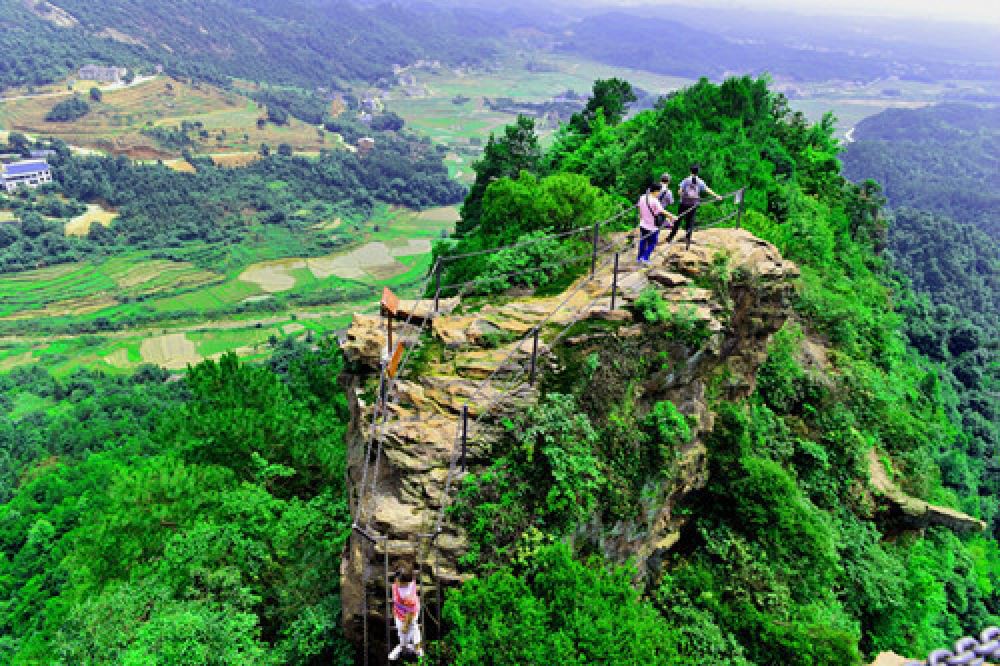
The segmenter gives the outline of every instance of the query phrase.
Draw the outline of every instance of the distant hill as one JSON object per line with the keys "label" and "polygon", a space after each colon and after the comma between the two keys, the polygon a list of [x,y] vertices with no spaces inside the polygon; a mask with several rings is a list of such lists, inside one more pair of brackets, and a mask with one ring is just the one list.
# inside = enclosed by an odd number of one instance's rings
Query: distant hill
{"label": "distant hill", "polygon": [[928,61],[901,62],[889,54],[867,56],[848,48],[831,48],[827,45],[793,47],[776,38],[726,36],[722,30],[695,26],[695,19],[686,22],[685,11],[670,7],[655,15],[616,11],[586,17],[569,27],[562,43],[563,50],[615,65],[686,77],[721,76],[728,73],[753,74],[771,73],[801,80],[849,79],[867,81],[890,75],[921,80],[951,78],[986,79],[996,75],[993,70],[985,66]]}
{"label": "distant hill", "polygon": [[374,80],[391,75],[393,63],[406,64],[422,58],[450,63],[479,61],[493,54],[487,39],[494,27],[486,19],[459,9],[387,7],[362,8],[344,0],[178,0],[170,2],[149,2],[145,0],[58,0],[51,2],[0,0],[0,50],[5,54],[0,66],[0,86],[49,83],[88,61],[143,66],[162,64],[173,74],[215,80],[234,77],[288,84],[329,85],[345,80]]}
{"label": "distant hill", "polygon": [[866,119],[855,128],[854,139],[861,141],[920,141],[943,142],[968,139],[983,135],[1000,133],[1000,111],[994,108],[985,108],[966,104],[949,103],[930,106],[920,109],[890,109]]}
{"label": "distant hill", "polygon": [[855,142],[850,144],[843,158],[846,176],[854,180],[872,178],[882,183],[890,204],[895,207],[906,206],[947,215],[958,221],[974,224],[995,238],[1000,238],[1000,113],[995,109],[987,109],[965,104],[941,104],[917,110],[888,110],[862,121],[854,130]]}

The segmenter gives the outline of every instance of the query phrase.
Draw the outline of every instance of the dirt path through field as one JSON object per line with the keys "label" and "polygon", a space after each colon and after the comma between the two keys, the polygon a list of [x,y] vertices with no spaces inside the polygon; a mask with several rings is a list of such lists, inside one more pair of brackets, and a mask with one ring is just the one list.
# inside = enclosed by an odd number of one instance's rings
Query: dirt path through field
{"label": "dirt path through field", "polygon": [[[235,330],[275,326],[294,317],[300,321],[317,320],[350,315],[354,313],[365,313],[377,311],[377,300],[373,298],[369,304],[347,303],[342,305],[313,309],[302,309],[267,317],[233,320],[222,320],[202,322],[177,326],[161,325],[145,328],[104,332],[100,336],[107,340],[115,339],[150,338],[166,335],[183,334],[189,332]],[[58,341],[79,339],[81,334],[55,334],[51,335],[31,336],[20,335],[0,336],[0,346],[27,345],[46,346]]]}

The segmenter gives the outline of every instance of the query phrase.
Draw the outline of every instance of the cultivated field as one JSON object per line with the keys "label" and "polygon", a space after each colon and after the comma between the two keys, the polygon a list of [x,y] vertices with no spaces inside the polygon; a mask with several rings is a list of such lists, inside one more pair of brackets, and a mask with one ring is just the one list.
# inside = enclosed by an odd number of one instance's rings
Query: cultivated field
{"label": "cultivated field", "polygon": [[[112,371],[128,371],[143,363],[155,363],[174,370],[231,351],[249,358],[264,358],[269,352],[271,339],[326,334],[347,327],[354,312],[375,310],[381,285],[390,286],[405,295],[414,293],[413,285],[424,277],[430,265],[430,242],[454,227],[458,211],[453,207],[421,212],[384,209],[355,233],[358,242],[335,253],[317,257],[284,256],[294,244],[283,244],[280,236],[261,239],[260,245],[192,253],[192,261],[154,259],[142,251],[105,260],[57,266],[0,277],[0,370],[38,362],[61,374],[82,367],[97,367]],[[106,321],[117,322],[113,330],[91,334],[60,332],[59,326]],[[159,323],[149,322],[149,317],[168,318]],[[120,326],[132,318],[135,325]]]}
{"label": "cultivated field", "polygon": [[85,213],[69,221],[65,226],[65,234],[69,236],[86,236],[93,224],[100,224],[106,227],[110,225],[117,216],[116,212],[107,210],[96,204],[89,204]]}
{"label": "cultivated field", "polygon": [[[490,133],[516,120],[515,114],[492,111],[484,105],[483,98],[508,97],[523,102],[544,102],[567,90],[583,94],[588,93],[597,78],[621,77],[648,91],[663,94],[688,84],[689,80],[577,60],[557,55],[544,54],[530,59],[530,63],[552,71],[529,71],[529,58],[517,55],[507,57],[494,72],[458,72],[446,69],[439,72],[419,70],[412,73],[427,94],[419,97],[409,97],[402,88],[393,89],[387,107],[403,116],[409,127],[422,132],[452,149],[446,158],[452,175],[467,183],[472,179],[471,163],[481,150],[474,142],[484,143]],[[555,127],[541,128],[543,139],[552,133]],[[465,102],[456,105],[453,100],[458,96],[470,98]]]}
{"label": "cultivated field", "polygon": [[[257,120],[265,115],[265,111],[245,96],[204,84],[189,84],[161,76],[131,87],[104,91],[101,102],[88,101],[92,109],[87,115],[73,122],[63,123],[46,122],[45,116],[54,105],[67,97],[40,96],[9,100],[0,103],[0,128],[56,137],[76,146],[143,159],[157,159],[179,155],[181,150],[164,147],[151,137],[142,134],[140,130],[153,127],[176,128],[183,122],[200,123],[198,131],[189,133],[195,141],[193,153],[256,153],[263,142],[273,146],[286,142],[297,151],[316,151],[338,145],[338,136],[294,119],[286,126],[279,127],[269,123],[262,129],[257,129]],[[203,129],[207,136],[198,136]]]}

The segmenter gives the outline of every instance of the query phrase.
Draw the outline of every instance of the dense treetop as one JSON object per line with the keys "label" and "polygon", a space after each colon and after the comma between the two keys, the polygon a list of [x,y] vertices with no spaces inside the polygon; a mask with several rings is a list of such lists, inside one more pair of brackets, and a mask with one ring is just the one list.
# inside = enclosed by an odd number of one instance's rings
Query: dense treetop
{"label": "dense treetop", "polygon": [[[945,403],[954,421],[964,428],[957,450],[943,451],[942,473],[946,482],[990,504],[1000,492],[1000,482],[991,462],[1000,450],[1000,415],[995,394],[1000,384],[1000,259],[1000,199],[996,189],[1000,184],[1000,120],[995,110],[955,104],[941,104],[917,110],[889,110],[860,122],[854,133],[858,140],[849,145],[844,157],[845,172],[855,178],[876,178],[884,181],[889,204],[896,209],[889,228],[888,253],[894,267],[913,290],[898,303],[904,318],[903,328],[911,344],[936,363],[943,382]],[[1000,525],[995,518],[991,531],[1000,535]]]}
{"label": "dense treetop", "polygon": [[960,222],[976,225],[994,238],[1000,238],[1000,116],[996,110],[961,104],[943,104],[916,110],[889,110],[860,122],[855,130],[856,141],[849,145],[844,158],[845,174],[852,179],[873,178],[882,184],[891,204],[944,214]]}
{"label": "dense treetop", "polygon": [[[72,156],[63,144],[51,161],[56,182],[37,191],[21,191],[9,198],[21,224],[0,225],[0,271],[14,272],[39,265],[72,261],[96,252],[113,253],[137,249],[166,249],[194,243],[239,243],[261,225],[279,225],[307,234],[310,227],[336,216],[359,221],[370,216],[378,202],[415,208],[459,203],[465,189],[449,176],[440,151],[425,139],[381,131],[374,149],[363,156],[346,150],[324,151],[319,158],[295,157],[281,150],[242,168],[216,167],[209,158],[190,158],[197,168],[194,173],[180,173],[161,164],[141,165],[122,157]],[[66,238],[62,220],[80,213],[82,203],[96,203],[114,208],[119,216],[109,227],[94,225],[86,239]],[[29,148],[14,133],[10,147]]]}

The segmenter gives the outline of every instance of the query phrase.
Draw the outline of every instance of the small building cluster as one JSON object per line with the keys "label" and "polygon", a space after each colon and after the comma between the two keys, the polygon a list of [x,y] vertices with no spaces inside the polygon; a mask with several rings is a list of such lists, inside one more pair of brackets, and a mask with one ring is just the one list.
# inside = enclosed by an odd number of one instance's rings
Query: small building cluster
{"label": "small building cluster", "polygon": [[52,182],[52,175],[50,166],[45,159],[21,160],[10,164],[5,164],[0,167],[0,185],[7,193],[12,193],[22,186],[33,188]]}
{"label": "small building cluster", "polygon": [[119,67],[94,65],[92,64],[81,67],[78,71],[78,79],[83,80],[112,83],[118,83],[127,75],[127,69]]}

